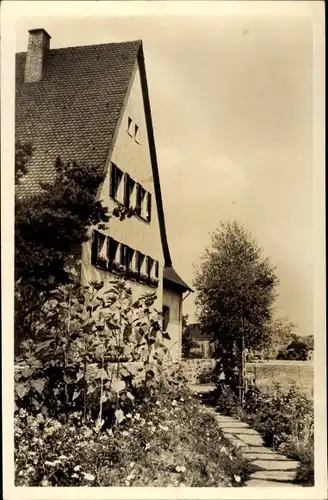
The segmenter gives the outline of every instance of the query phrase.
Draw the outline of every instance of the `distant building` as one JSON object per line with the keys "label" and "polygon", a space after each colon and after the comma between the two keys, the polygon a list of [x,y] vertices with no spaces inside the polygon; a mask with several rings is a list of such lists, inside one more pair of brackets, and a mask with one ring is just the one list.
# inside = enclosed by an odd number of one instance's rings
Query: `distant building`
{"label": "distant building", "polygon": [[214,351],[214,344],[211,340],[211,336],[207,333],[202,331],[198,323],[193,323],[195,324],[190,324],[186,326],[186,331],[190,333],[191,338],[197,345],[197,347],[193,347],[191,352],[194,358],[198,353],[200,358],[212,358]]}

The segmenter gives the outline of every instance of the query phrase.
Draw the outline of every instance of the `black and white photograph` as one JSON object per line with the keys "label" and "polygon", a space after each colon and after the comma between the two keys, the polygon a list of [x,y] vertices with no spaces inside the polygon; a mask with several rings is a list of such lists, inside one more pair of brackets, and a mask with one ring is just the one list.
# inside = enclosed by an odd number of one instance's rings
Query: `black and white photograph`
{"label": "black and white photograph", "polygon": [[327,493],[325,363],[324,113],[324,2],[307,2],[71,1],[39,2],[4,1],[1,20],[2,238],[4,475],[6,500],[56,498],[265,498],[324,499]]}

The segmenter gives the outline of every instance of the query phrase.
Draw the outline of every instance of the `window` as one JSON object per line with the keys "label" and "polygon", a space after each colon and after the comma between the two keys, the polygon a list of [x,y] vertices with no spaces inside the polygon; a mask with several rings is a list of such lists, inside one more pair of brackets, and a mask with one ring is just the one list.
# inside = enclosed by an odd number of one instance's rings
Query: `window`
{"label": "window", "polygon": [[107,254],[109,263],[112,264],[114,261],[116,264],[118,257],[118,253],[119,243],[112,238],[108,238],[107,241]]}
{"label": "window", "polygon": [[106,240],[106,236],[97,231],[93,231],[92,237],[91,252],[91,264],[103,268],[107,268],[108,259],[107,256]]}
{"label": "window", "polygon": [[163,331],[166,332],[169,324],[170,314],[170,310],[168,306],[163,306]]}
{"label": "window", "polygon": [[128,119],[128,133],[132,138],[133,136],[133,123],[131,118],[129,116]]}
{"label": "window", "polygon": [[145,216],[144,215],[144,203],[146,192],[144,188],[139,184],[137,184],[137,191],[136,198],[137,196],[136,203],[136,213],[141,217]]}
{"label": "window", "polygon": [[134,135],[135,141],[138,143],[140,143],[140,131],[139,126],[135,124],[135,128]]}
{"label": "window", "polygon": [[123,173],[113,162],[111,165],[110,192],[110,196],[120,203],[123,203],[124,197],[123,175]]}
{"label": "window", "polygon": [[122,244],[120,244],[120,264],[124,266],[125,266],[126,260],[126,246]]}
{"label": "window", "polygon": [[137,266],[137,270],[139,274],[143,273],[144,271],[144,267],[145,257],[140,251],[136,252]]}
{"label": "window", "polygon": [[127,270],[131,270],[133,266],[133,264],[134,250],[127,246],[126,245],[125,256],[125,265]]}
{"label": "window", "polygon": [[125,174],[124,189],[124,205],[128,208],[133,208],[133,210],[136,206],[136,184],[134,180],[128,175],[130,174]]}
{"label": "window", "polygon": [[152,273],[154,264],[154,260],[150,257],[147,257],[147,274],[149,278],[152,277]]}

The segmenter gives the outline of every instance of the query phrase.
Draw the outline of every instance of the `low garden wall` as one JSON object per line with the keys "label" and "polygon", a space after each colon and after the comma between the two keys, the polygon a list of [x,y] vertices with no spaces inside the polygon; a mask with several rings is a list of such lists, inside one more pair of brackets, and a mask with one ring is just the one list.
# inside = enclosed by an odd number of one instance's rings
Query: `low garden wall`
{"label": "low garden wall", "polygon": [[283,391],[287,391],[293,384],[309,396],[313,397],[313,361],[293,361],[275,360],[273,361],[268,361],[247,363],[245,368],[247,378],[254,378],[257,386],[261,391],[267,393],[274,389],[274,383],[278,381]]}
{"label": "low garden wall", "polygon": [[214,369],[216,361],[213,359],[183,359],[180,364],[183,374],[187,380],[189,384],[195,384],[199,383],[199,378],[201,374],[210,370]]}

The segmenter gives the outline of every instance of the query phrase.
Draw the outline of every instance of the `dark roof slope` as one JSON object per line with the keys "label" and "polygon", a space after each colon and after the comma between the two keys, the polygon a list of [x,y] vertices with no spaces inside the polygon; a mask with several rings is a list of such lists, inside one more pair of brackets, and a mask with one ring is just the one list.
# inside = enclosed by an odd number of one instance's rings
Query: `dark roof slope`
{"label": "dark roof slope", "polygon": [[17,188],[17,195],[31,194],[39,190],[39,181],[50,181],[55,174],[54,161],[59,154],[63,160],[74,160],[80,163],[87,162],[88,165],[103,169],[121,110],[136,63],[138,51],[142,41],[62,48],[50,50],[45,70],[41,80],[36,83],[24,84],[24,73],[26,53],[16,53],[16,139],[33,143],[34,151],[25,179]]}
{"label": "dark roof slope", "polygon": [[180,277],[176,272],[172,266],[166,266],[164,267],[163,278],[163,284],[164,288],[175,288],[180,291],[183,292],[188,291],[192,292],[193,291]]}

